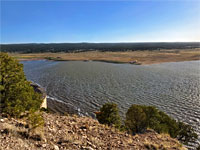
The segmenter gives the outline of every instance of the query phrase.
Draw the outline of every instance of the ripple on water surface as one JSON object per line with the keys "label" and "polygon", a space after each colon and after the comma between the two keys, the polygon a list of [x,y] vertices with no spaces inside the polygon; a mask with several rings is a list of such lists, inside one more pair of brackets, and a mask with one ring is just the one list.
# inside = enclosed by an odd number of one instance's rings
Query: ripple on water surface
{"label": "ripple on water surface", "polygon": [[48,96],[63,101],[77,109],[83,114],[88,114],[93,116],[93,112],[98,110],[100,106],[106,102],[111,101],[117,103],[119,106],[121,115],[123,116],[131,104],[140,104],[153,105],[175,118],[183,121],[189,123],[194,126],[196,131],[200,134],[200,61],[196,61],[172,63],[166,63],[160,64],[139,66],[126,64],[114,64],[99,62],[69,62],[71,61],[64,62],[46,61],[30,61],[22,62],[24,65],[26,75],[28,79],[38,83],[46,89]]}

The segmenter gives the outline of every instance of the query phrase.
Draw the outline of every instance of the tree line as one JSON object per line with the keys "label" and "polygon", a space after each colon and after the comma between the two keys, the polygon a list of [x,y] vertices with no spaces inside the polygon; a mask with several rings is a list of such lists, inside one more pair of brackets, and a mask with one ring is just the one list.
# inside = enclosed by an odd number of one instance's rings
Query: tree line
{"label": "tree line", "polygon": [[38,44],[34,43],[26,44],[1,44],[0,47],[0,51],[3,52],[9,52],[28,53],[33,53],[52,52],[73,52],[92,51],[96,51],[94,50],[103,51],[127,51],[146,50],[150,50],[169,49],[183,49],[200,48],[200,42],[170,42],[150,43],[151,42],[148,43],[56,43],[42,44],[44,43]]}

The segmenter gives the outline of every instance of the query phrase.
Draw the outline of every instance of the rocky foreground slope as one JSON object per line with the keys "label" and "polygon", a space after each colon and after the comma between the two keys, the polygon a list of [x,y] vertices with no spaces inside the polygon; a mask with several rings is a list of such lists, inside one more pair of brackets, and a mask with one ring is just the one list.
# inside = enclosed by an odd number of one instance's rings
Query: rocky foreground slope
{"label": "rocky foreground slope", "polygon": [[180,143],[176,140],[171,138],[167,135],[162,134],[158,134],[151,130],[150,130],[144,134],[140,134],[133,136],[126,133],[121,132],[115,129],[98,123],[98,121],[88,117],[66,116],[59,116],[61,115],[43,113],[43,115],[45,122],[43,129],[37,129],[35,133],[29,133],[23,120],[9,119],[6,118],[0,119],[0,149],[9,150],[35,150],[39,149],[58,150],[62,150],[66,149],[73,150],[80,149],[84,150],[103,149],[109,149],[118,150],[116,149],[124,150],[128,149],[139,150],[144,150],[148,149],[157,150],[183,150],[187,148],[182,147]]}

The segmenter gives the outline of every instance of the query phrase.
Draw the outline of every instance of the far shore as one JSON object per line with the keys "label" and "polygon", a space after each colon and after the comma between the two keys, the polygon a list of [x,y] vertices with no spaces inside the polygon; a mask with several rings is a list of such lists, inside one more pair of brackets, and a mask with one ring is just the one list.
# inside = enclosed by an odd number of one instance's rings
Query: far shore
{"label": "far shore", "polygon": [[135,51],[115,52],[107,52],[91,51],[75,53],[66,53],[62,52],[58,53],[30,53],[26,54],[14,53],[10,53],[8,54],[16,58],[21,61],[32,60],[43,60],[41,59],[56,61],[98,61],[110,63],[126,63],[138,65],[156,64],[160,63],[169,62],[174,62],[187,61],[200,60],[200,48],[195,48],[197,49],[166,49],[150,51],[147,50],[143,51]]}

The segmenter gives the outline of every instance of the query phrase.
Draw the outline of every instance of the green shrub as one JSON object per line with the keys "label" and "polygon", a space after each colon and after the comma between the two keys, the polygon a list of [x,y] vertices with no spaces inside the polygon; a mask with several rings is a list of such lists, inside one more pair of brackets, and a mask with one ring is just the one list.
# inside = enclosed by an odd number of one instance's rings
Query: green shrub
{"label": "green shrub", "polygon": [[40,113],[41,112],[36,112],[31,110],[28,116],[28,120],[29,130],[32,131],[37,128],[40,127],[42,127],[44,124],[44,120]]}
{"label": "green shrub", "polygon": [[18,117],[20,116],[20,114],[31,109],[37,110],[39,109],[42,102],[41,96],[40,94],[35,92],[29,81],[27,81],[23,71],[23,65],[13,58],[9,56],[5,53],[0,53],[0,92],[0,99],[1,99],[0,103],[1,107],[1,111],[11,116]]}
{"label": "green shrub", "polygon": [[191,143],[195,142],[198,137],[198,136],[194,131],[194,130],[190,125],[182,123],[183,122],[178,122],[178,126],[179,128],[177,138],[178,140],[183,142],[183,144],[188,145],[188,143],[192,142]]}
{"label": "green shrub", "polygon": [[110,103],[106,103],[106,105],[105,103],[101,109],[100,107],[100,112],[96,113],[96,117],[98,121],[102,124],[106,124],[110,126],[114,126],[118,128],[120,127],[121,123],[120,119],[119,112],[117,105],[118,104]]}
{"label": "green shrub", "polygon": [[193,142],[198,138],[197,134],[196,134],[191,126],[177,121],[173,119],[163,112],[159,111],[159,110],[152,106],[136,105],[132,105],[128,110],[126,114],[126,118],[125,123],[127,130],[133,134],[138,133],[145,131],[147,127],[152,129],[159,133],[168,133],[171,137],[176,138],[183,143],[187,145],[188,143]]}
{"label": "green shrub", "polygon": [[138,105],[132,105],[128,110],[126,114],[126,117],[125,124],[129,132],[131,132],[133,134],[143,132],[146,130],[147,126],[147,117],[145,113],[142,108]]}

